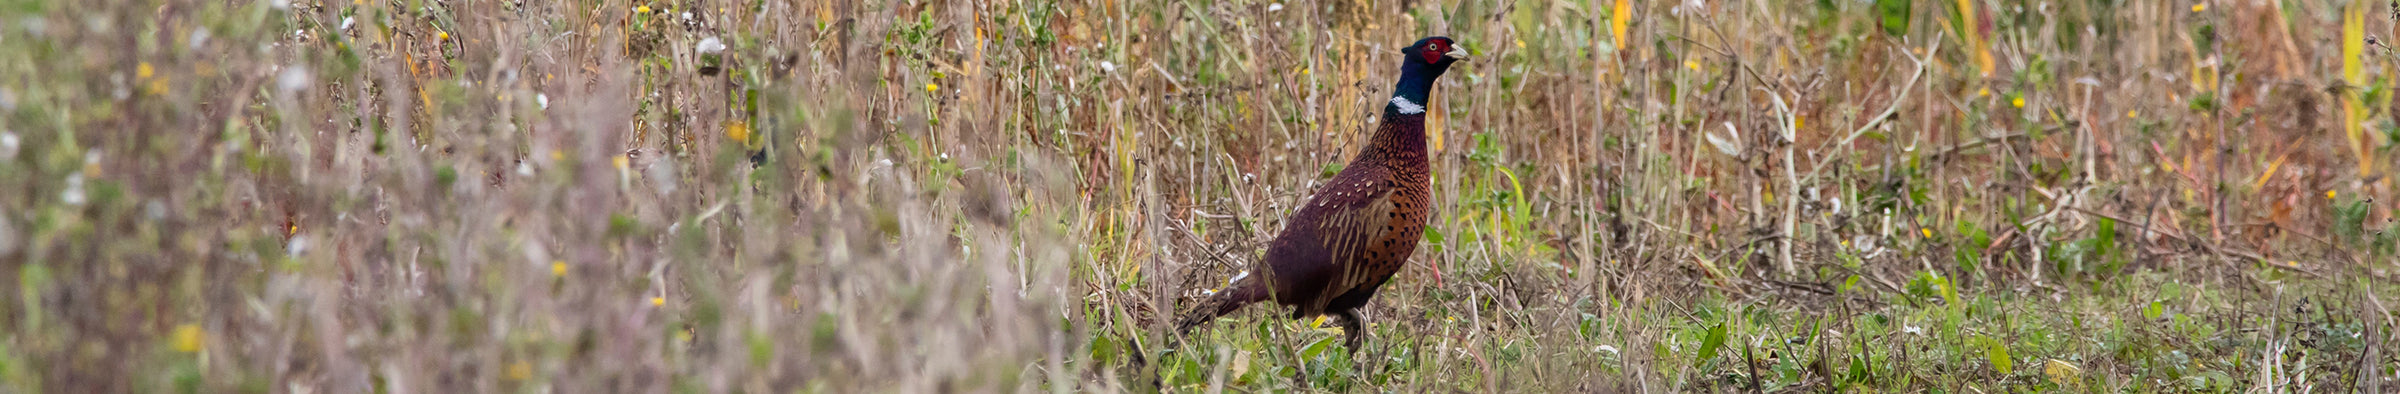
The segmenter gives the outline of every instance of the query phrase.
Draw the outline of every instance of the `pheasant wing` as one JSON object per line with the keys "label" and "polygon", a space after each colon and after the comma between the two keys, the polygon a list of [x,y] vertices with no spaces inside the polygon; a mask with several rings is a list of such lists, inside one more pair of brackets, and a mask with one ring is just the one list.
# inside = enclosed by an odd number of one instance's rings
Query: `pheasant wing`
{"label": "pheasant wing", "polygon": [[1337,296],[1381,278],[1386,273],[1378,273],[1381,261],[1395,258],[1387,240],[1397,213],[1394,189],[1388,171],[1378,166],[1354,165],[1323,187],[1296,213],[1271,245],[1265,260],[1277,277],[1271,279],[1282,302],[1299,307],[1296,316],[1320,315],[1325,304]]}

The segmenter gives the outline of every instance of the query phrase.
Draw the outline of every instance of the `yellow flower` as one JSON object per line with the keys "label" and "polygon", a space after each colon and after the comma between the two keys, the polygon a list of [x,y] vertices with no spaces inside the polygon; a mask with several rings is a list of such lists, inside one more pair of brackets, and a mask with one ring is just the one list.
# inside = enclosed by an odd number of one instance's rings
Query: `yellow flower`
{"label": "yellow flower", "polygon": [[749,134],[749,130],[745,122],[734,120],[728,122],[725,128],[725,132],[727,137],[738,142],[744,142],[748,141]]}
{"label": "yellow flower", "polygon": [[2337,191],[2333,190],[2328,190],[2325,194],[2329,200],[2337,197]]}
{"label": "yellow flower", "polygon": [[2012,99],[2012,105],[2018,108],[2022,108],[2025,107],[2026,103],[2025,99],[2021,97],[2017,97]]}
{"label": "yellow flower", "polygon": [[174,350],[187,353],[196,352],[202,348],[203,342],[203,330],[195,324],[182,324],[175,328],[171,338],[171,344]]}
{"label": "yellow flower", "polygon": [[2129,110],[2126,115],[2127,118],[2138,118],[2138,110]]}
{"label": "yellow flower", "polygon": [[1929,239],[1933,237],[1933,233],[1931,232],[1930,228],[1921,228],[1921,231],[1924,236]]}
{"label": "yellow flower", "polygon": [[938,84],[929,83],[925,85],[925,90],[930,93],[932,92],[936,92],[939,88]]}
{"label": "yellow flower", "polygon": [[2206,3],[2194,3],[2191,8],[2193,12],[2202,12],[2206,10]]}
{"label": "yellow flower", "polygon": [[1687,60],[1686,64],[1687,68],[1689,68],[1695,71],[1700,70],[1700,64],[1695,60]]}
{"label": "yellow flower", "polygon": [[635,12],[641,14],[645,14],[649,13],[653,10],[646,5],[642,5],[635,8]]}
{"label": "yellow flower", "polygon": [[623,155],[617,155],[612,157],[612,160],[614,167],[620,170],[624,170],[629,168],[629,159]]}
{"label": "yellow flower", "polygon": [[145,61],[137,64],[136,74],[138,80],[143,82],[143,90],[147,93],[155,95],[162,95],[166,93],[168,89],[166,78],[154,78],[156,75],[155,69],[151,63]]}
{"label": "yellow flower", "polygon": [[1521,40],[1517,40],[1514,42],[1516,47],[1521,49],[1525,47],[1525,43]]}
{"label": "yellow flower", "polygon": [[554,261],[551,265],[551,270],[554,275],[564,277],[568,272],[568,265],[562,261]]}
{"label": "yellow flower", "polygon": [[652,297],[650,301],[653,306],[663,306],[666,301],[663,297]]}
{"label": "yellow flower", "polygon": [[528,362],[520,360],[513,363],[507,368],[507,377],[511,380],[525,380],[530,378],[532,374],[532,367]]}
{"label": "yellow flower", "polygon": [[437,33],[436,36],[438,41],[447,41],[449,37],[446,31],[442,31],[437,29]]}
{"label": "yellow flower", "polygon": [[1985,96],[1989,96],[1990,92],[1988,88],[1980,88],[1977,93],[1978,97]]}
{"label": "yellow flower", "polygon": [[565,159],[565,153],[561,150],[554,149],[550,152],[550,156],[553,161],[559,161]]}

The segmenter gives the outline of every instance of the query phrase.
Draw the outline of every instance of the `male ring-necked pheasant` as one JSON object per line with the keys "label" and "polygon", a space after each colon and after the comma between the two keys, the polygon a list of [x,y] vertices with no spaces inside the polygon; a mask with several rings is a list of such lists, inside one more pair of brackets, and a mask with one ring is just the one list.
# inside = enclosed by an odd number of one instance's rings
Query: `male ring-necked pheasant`
{"label": "male ring-necked pheasant", "polygon": [[1430,213],[1429,163],[1424,122],[1430,92],[1437,78],[1467,53],[1447,37],[1428,37],[1406,48],[1400,77],[1370,141],[1348,165],[1288,217],[1280,233],[1270,242],[1264,256],[1200,303],[1187,308],[1177,323],[1179,334],[1258,301],[1270,300],[1292,308],[1294,319],[1328,315],[1340,316],[1348,347],[1354,352],[1361,344],[1365,323],[1356,312],[1408,261],[1418,244]]}

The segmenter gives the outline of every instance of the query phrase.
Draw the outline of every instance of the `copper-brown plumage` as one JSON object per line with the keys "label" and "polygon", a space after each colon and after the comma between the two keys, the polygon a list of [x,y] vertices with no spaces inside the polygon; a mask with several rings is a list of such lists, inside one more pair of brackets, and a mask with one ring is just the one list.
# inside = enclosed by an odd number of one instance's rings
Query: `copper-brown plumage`
{"label": "copper-brown plumage", "polygon": [[1180,333],[1265,299],[1292,308],[1294,319],[1330,314],[1340,317],[1350,349],[1357,349],[1365,323],[1356,312],[1412,257],[1429,217],[1431,190],[1424,118],[1432,83],[1465,53],[1446,37],[1428,37],[1405,49],[1401,78],[1369,142],[1343,170],[1306,200],[1285,222],[1283,229],[1269,244],[1263,258],[1200,303],[1186,308],[1177,325]]}

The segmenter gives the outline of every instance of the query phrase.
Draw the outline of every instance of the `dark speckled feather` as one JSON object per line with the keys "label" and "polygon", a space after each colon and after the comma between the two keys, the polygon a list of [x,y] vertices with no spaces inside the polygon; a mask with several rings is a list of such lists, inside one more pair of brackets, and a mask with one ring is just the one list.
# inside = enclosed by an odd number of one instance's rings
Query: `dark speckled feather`
{"label": "dark speckled feather", "polygon": [[1199,304],[1187,308],[1177,325],[1182,332],[1256,302],[1270,300],[1291,308],[1295,319],[1331,314],[1343,317],[1351,348],[1357,348],[1364,322],[1354,313],[1412,257],[1430,216],[1431,190],[1423,111],[1433,83],[1462,53],[1445,37],[1430,37],[1404,50],[1407,55],[1395,93],[1369,142],[1343,170],[1319,189],[1285,221],[1282,231],[1269,243],[1265,256],[1227,286]]}

